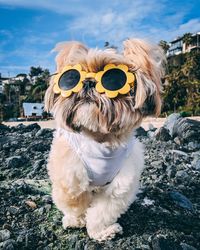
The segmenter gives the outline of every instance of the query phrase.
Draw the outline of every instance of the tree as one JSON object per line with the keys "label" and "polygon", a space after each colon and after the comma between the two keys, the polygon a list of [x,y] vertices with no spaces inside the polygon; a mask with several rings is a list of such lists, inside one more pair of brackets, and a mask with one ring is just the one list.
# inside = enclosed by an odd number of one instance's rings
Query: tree
{"label": "tree", "polygon": [[26,101],[31,102],[43,102],[44,97],[46,90],[48,86],[48,82],[50,75],[50,73],[48,69],[41,70],[43,71],[39,74],[41,75],[37,77],[34,85],[32,85],[31,89],[26,99]]}
{"label": "tree", "polygon": [[192,33],[185,33],[183,36],[183,40],[182,38],[183,42],[184,43],[186,44],[186,48],[190,43],[191,45],[192,39]]}
{"label": "tree", "polygon": [[163,100],[164,98],[163,112],[180,111],[186,111],[189,116],[189,114],[196,115],[200,115],[200,53],[197,51],[193,51],[191,52],[174,56],[175,60],[168,59],[168,63],[169,65],[168,69],[168,73],[166,77],[168,83],[169,84],[165,86],[164,91]]}
{"label": "tree", "polygon": [[158,45],[162,48],[165,53],[167,53],[168,50],[170,46],[169,45],[166,41],[162,40],[161,40]]}
{"label": "tree", "polygon": [[42,68],[40,66],[38,67],[33,67],[33,65],[30,69],[30,73],[29,74],[32,79],[35,75],[36,77],[42,74],[43,72]]}

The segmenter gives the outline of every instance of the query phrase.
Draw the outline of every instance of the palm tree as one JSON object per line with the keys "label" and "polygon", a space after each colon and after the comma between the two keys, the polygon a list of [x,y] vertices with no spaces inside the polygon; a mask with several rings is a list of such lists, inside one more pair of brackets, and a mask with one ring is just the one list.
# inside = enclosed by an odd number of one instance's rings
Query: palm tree
{"label": "palm tree", "polygon": [[186,48],[187,50],[187,47],[191,44],[192,40],[192,33],[185,33],[183,36],[183,40],[182,38],[183,42],[184,44],[185,42]]}
{"label": "palm tree", "polygon": [[48,82],[50,75],[50,73],[48,69],[44,69],[46,70],[42,70],[41,76],[37,77],[35,84],[32,87],[29,94],[28,95],[26,99],[26,101],[37,102],[43,102],[44,97],[45,93],[46,90],[48,86]]}
{"label": "palm tree", "polygon": [[165,53],[167,53],[167,52],[170,47],[168,43],[166,41],[162,40],[161,40],[158,45],[162,48]]}

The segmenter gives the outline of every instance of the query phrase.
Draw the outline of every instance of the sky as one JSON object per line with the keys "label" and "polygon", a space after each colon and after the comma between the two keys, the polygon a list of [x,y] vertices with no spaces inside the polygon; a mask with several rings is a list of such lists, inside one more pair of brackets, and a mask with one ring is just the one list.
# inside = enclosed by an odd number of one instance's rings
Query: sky
{"label": "sky", "polygon": [[169,42],[175,38],[189,32],[194,33],[200,31],[200,0],[172,0],[79,0],[0,0],[0,72],[4,77],[11,76],[21,73],[28,73],[31,66],[38,67],[47,68],[53,73],[55,70],[55,54],[52,50],[58,42],[76,40],[85,44],[89,47],[94,47],[103,48],[106,41],[121,48],[124,40],[128,38],[139,38],[147,40],[154,43],[158,43],[161,39]]}

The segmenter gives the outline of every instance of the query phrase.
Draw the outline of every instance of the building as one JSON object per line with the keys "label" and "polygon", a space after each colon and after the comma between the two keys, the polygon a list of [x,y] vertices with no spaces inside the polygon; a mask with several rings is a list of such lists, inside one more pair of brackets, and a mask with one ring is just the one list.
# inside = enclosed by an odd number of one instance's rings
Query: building
{"label": "building", "polygon": [[170,42],[169,45],[170,46],[167,52],[167,56],[169,57],[171,56],[180,54],[189,52],[195,50],[200,50],[200,32],[198,32],[193,34],[192,34],[190,43],[188,45],[185,41],[184,43],[184,36],[180,37],[177,38]]}
{"label": "building", "polygon": [[2,94],[4,90],[4,83],[5,85],[4,81],[6,81],[10,78],[4,77],[3,78],[0,72],[0,93]]}
{"label": "building", "polygon": [[29,118],[42,118],[43,116],[44,108],[44,104],[40,103],[28,103],[24,102],[23,105],[23,109],[24,117]]}
{"label": "building", "polygon": [[25,77],[26,76],[21,76],[21,75],[14,77],[2,77],[0,72],[0,93],[3,93],[6,85],[9,84],[13,90],[14,89],[15,91],[19,91],[19,81],[24,81]]}

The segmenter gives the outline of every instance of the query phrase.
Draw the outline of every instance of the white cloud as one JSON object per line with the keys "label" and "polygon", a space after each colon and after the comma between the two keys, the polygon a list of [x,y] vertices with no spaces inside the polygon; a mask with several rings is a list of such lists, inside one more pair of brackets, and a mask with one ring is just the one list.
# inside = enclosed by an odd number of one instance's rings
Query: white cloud
{"label": "white cloud", "polygon": [[[200,19],[196,18],[184,22],[185,17],[189,12],[188,4],[183,5],[179,8],[173,4],[169,7],[169,2],[165,0],[112,0],[114,1],[100,0],[48,0],[43,1],[39,0],[30,1],[28,0],[0,0],[0,7],[10,6],[11,8],[20,7],[34,9],[43,9],[58,13],[65,21],[61,22],[57,28],[52,27],[53,31],[49,33],[34,33],[30,31],[25,31],[21,39],[21,43],[18,48],[3,55],[0,55],[1,59],[7,58],[9,60],[16,57],[16,60],[21,60],[31,63],[27,67],[40,65],[40,66],[54,70],[54,55],[50,55],[46,48],[49,47],[64,37],[69,40],[78,40],[91,46],[99,45],[103,46],[104,41],[109,41],[109,42],[120,47],[123,40],[129,37],[137,37],[147,39],[154,42],[161,40],[171,41],[175,37],[182,35],[187,32],[195,32],[200,31]],[[0,34],[6,38],[4,42],[0,41],[0,47],[6,48],[6,41],[12,40],[14,35],[10,32],[5,30],[0,30]],[[42,23],[44,19],[42,15],[34,17],[33,22]],[[13,68],[16,72],[18,66],[11,66],[10,70]],[[41,47],[46,49],[42,52]]]}
{"label": "white cloud", "polygon": [[74,12],[75,13],[79,13],[79,11],[83,11],[87,9],[85,9],[84,1],[78,0],[66,0],[68,1],[62,0],[57,0],[53,1],[49,0],[41,1],[43,0],[36,0],[32,1],[26,0],[0,0],[0,5],[14,7],[32,8],[39,9],[45,9],[62,14],[70,14]]}

